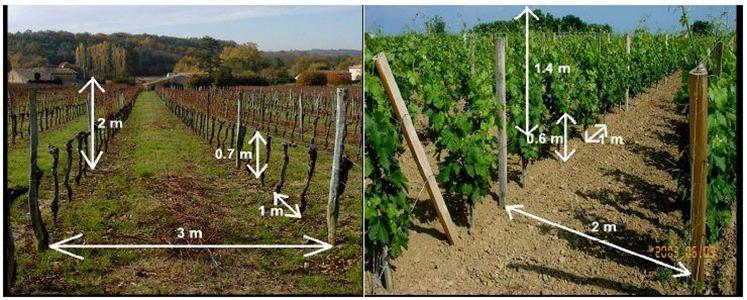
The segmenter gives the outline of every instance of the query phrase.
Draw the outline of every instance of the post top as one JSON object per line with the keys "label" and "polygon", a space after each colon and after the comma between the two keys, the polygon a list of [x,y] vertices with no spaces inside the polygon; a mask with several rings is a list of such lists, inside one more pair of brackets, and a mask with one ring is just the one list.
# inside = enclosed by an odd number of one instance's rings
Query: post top
{"label": "post top", "polygon": [[706,66],[702,63],[700,63],[700,64],[689,72],[689,74],[694,75],[700,75],[698,76],[708,75],[708,72]]}

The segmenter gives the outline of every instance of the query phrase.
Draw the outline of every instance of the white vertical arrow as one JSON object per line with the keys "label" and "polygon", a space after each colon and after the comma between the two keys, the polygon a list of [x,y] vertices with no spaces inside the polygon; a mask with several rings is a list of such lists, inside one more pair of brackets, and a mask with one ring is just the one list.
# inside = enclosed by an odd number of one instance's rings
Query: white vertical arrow
{"label": "white vertical arrow", "polygon": [[246,165],[249,170],[254,174],[255,178],[259,178],[264,171],[265,171],[267,167],[267,162],[260,168],[260,143],[265,144],[266,146],[267,142],[262,136],[258,129],[248,143],[250,144],[255,143],[255,152],[252,158],[255,162],[256,167],[254,168],[249,164]]}
{"label": "white vertical arrow", "polygon": [[667,268],[674,270],[679,273],[672,276],[674,277],[685,277],[690,275],[691,273],[681,262],[677,262],[679,267],[672,266],[663,262],[640,254],[608,242],[575,230],[570,228],[544,219],[529,213],[522,211],[523,205],[507,205],[505,208],[510,219],[513,220],[512,212],[516,212],[536,220],[554,227],[559,228],[577,235],[613,248],[646,260]]}
{"label": "white vertical arrow", "polygon": [[570,120],[572,124],[576,124],[576,120],[566,113],[564,113],[556,122],[558,125],[562,120],[564,127],[564,131],[563,146],[564,150],[562,154],[556,150],[554,150],[555,154],[565,162],[567,162],[575,152],[576,150],[573,148],[569,154],[568,149],[568,133],[567,135],[568,127],[568,120]]}
{"label": "white vertical arrow", "polygon": [[84,92],[86,88],[90,86],[90,110],[89,108],[90,114],[89,122],[90,124],[90,154],[86,155],[82,149],[81,153],[90,169],[94,170],[100,159],[103,153],[101,150],[97,155],[95,152],[95,88],[98,88],[103,94],[105,91],[96,80],[93,76],[91,79],[79,90],[79,94],[80,93]]}
{"label": "white vertical arrow", "polygon": [[513,20],[517,20],[523,16],[525,17],[525,125],[524,130],[518,126],[516,127],[519,131],[526,135],[527,143],[529,143],[529,137],[533,131],[537,129],[538,125],[536,125],[530,129],[529,110],[529,43],[529,20],[530,16],[537,20],[538,18],[531,10],[528,6],[525,6],[524,10],[518,15]]}

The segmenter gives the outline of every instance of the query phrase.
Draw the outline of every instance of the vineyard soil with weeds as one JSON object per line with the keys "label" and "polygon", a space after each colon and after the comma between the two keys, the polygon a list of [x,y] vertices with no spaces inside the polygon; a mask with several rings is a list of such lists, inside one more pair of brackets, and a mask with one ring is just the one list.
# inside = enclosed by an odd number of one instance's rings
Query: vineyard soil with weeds
{"label": "vineyard soil with weeds", "polygon": [[[179,244],[189,242],[177,239],[175,230],[179,227],[202,230],[203,238],[195,243],[212,244],[299,244],[304,235],[322,239],[326,236],[325,215],[332,155],[319,155],[317,171],[308,193],[311,200],[301,220],[286,218],[263,218],[259,213],[259,205],[272,205],[272,192],[244,170],[236,169],[232,160],[217,161],[214,156],[215,147],[203,142],[167,108],[154,91],[139,94],[131,116],[110,144],[100,163],[75,189],[75,199],[60,203],[59,223],[52,222],[49,211],[51,179],[45,171],[39,205],[53,243],[80,233],[85,235],[74,243],[99,244]],[[238,249],[104,250],[69,249],[86,258],[81,261],[52,250],[37,252],[25,197],[19,198],[11,209],[11,226],[15,243],[18,274],[12,294],[111,294],[361,294],[361,205],[360,166],[356,165],[350,173],[349,184],[339,201],[340,209],[337,238],[332,249],[305,259],[301,249]],[[290,159],[284,191],[294,202],[304,185],[308,156],[303,148],[290,147]],[[9,151],[9,184],[23,184],[28,171],[28,144],[11,147]],[[58,144],[71,133],[84,128],[87,123],[82,118],[62,127],[54,128],[40,136],[40,149],[48,143]],[[266,180],[271,187],[277,180],[282,153],[281,139],[273,139],[274,145]],[[44,160],[39,166],[47,171],[49,163]]]}
{"label": "vineyard soil with weeds", "polygon": [[[559,295],[582,294],[688,295],[694,293],[686,281],[666,276],[668,270],[651,263],[513,213],[514,219],[510,220],[505,210],[497,204],[495,184],[477,207],[477,227],[468,233],[466,212],[463,207],[449,207],[458,230],[458,240],[453,246],[448,243],[426,193],[421,190],[423,183],[411,154],[407,149],[400,158],[402,170],[409,183],[408,202],[414,204],[412,229],[406,251],[392,261],[393,287],[387,289],[368,283],[366,292],[372,294],[539,294]],[[629,110],[615,109],[603,116],[610,131],[625,138],[625,145],[600,145],[583,143],[583,126],[575,126],[568,145],[578,151],[572,160],[562,163],[554,157],[545,157],[530,165],[525,189],[518,184],[521,168],[519,155],[509,155],[508,204],[522,204],[527,212],[583,232],[590,232],[593,222],[616,225],[616,231],[593,233],[597,237],[647,256],[656,257],[656,246],[686,245],[684,234],[687,229],[682,221],[688,210],[678,198],[677,181],[674,169],[679,158],[677,125],[688,121],[677,112],[674,96],[682,87],[680,70],[631,100]],[[718,245],[718,258],[706,266],[709,280],[703,293],[728,295],[735,293],[736,279],[735,225],[732,221],[726,237]],[[426,142],[425,146],[433,169],[438,170],[433,145]]]}

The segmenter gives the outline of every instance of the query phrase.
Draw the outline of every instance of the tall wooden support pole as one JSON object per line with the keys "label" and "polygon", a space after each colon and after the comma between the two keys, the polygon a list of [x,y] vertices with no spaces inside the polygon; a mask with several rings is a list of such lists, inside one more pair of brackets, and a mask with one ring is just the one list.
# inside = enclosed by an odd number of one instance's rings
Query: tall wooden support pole
{"label": "tall wooden support pole", "polygon": [[689,109],[691,160],[691,214],[692,230],[690,247],[696,250],[696,254],[692,261],[691,270],[696,281],[703,282],[704,276],[704,265],[703,250],[706,238],[706,228],[705,224],[706,218],[707,188],[708,156],[708,96],[707,92],[708,84],[708,73],[705,66],[701,64],[690,72],[688,77]]}
{"label": "tall wooden support pole", "polygon": [[392,73],[384,53],[379,53],[374,58],[377,71],[381,79],[383,85],[389,97],[397,117],[400,122],[402,131],[408,146],[416,161],[420,174],[425,182],[434,207],[450,244],[454,244],[454,235],[456,232],[451,217],[427,159],[426,154],[419,139],[411,118]]}
{"label": "tall wooden support pole", "polygon": [[44,225],[38,203],[39,190],[40,180],[42,176],[42,172],[37,165],[38,128],[36,105],[36,91],[32,90],[29,95],[29,112],[30,146],[30,151],[29,194],[28,198],[29,212],[33,229],[37,242],[37,249],[41,252],[48,248],[48,233]]}
{"label": "tall wooden support pole", "polygon": [[711,69],[713,75],[717,76],[717,77],[721,75],[723,66],[723,51],[724,47],[723,42],[718,42],[715,47],[714,50],[712,58],[713,60],[713,64],[708,64],[713,66],[709,69]]}
{"label": "tall wooden support pole", "polygon": [[499,195],[498,204],[503,208],[507,203],[507,135],[506,128],[507,124],[505,78],[505,60],[506,38],[499,37],[496,41],[496,51],[495,55],[496,62],[495,67],[496,89],[496,97],[498,101],[499,107],[498,115],[499,119],[498,150],[498,173]]}
{"label": "tall wooden support pole", "polygon": [[338,88],[336,94],[336,121],[335,130],[336,128],[332,168],[329,193],[327,212],[328,243],[335,244],[336,228],[339,212],[339,206],[337,202],[339,197],[338,192],[339,182],[344,149],[344,141],[346,120],[346,107],[345,102],[349,98],[348,90],[343,88]]}
{"label": "tall wooden support pole", "polygon": [[241,163],[241,159],[240,154],[242,150],[243,146],[243,129],[241,124],[242,110],[242,105],[243,95],[240,91],[237,96],[237,102],[236,129],[236,141],[237,141],[236,145],[237,153],[240,155],[236,155],[235,166],[239,170]]}
{"label": "tall wooden support pole", "polygon": [[[628,58],[630,57],[631,49],[631,37],[627,34],[625,35],[626,43],[626,57]],[[625,98],[625,110],[627,111],[629,107],[629,102],[630,90],[629,86],[630,84],[626,87]],[[628,73],[630,70],[630,63],[627,63],[627,67]]]}

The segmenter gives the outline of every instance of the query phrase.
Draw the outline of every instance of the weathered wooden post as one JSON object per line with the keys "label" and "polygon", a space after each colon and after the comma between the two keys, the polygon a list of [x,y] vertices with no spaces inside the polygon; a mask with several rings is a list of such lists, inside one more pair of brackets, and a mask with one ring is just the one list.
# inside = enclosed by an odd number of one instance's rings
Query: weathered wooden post
{"label": "weathered wooden post", "polygon": [[42,176],[42,171],[38,168],[37,163],[38,129],[36,105],[36,91],[32,90],[29,95],[30,144],[30,156],[29,191],[28,202],[31,221],[33,229],[37,242],[37,249],[41,252],[48,248],[48,233],[44,225],[42,217],[39,209],[38,200],[40,180]]}
{"label": "weathered wooden post", "polygon": [[496,94],[499,104],[499,109],[498,114],[499,118],[498,149],[498,174],[499,194],[498,205],[504,207],[507,203],[507,135],[506,128],[507,124],[506,109],[505,70],[505,57],[506,39],[500,36],[496,41],[496,64],[495,68],[496,86]]}
{"label": "weathered wooden post", "polygon": [[78,156],[78,171],[75,177],[76,186],[79,186],[83,175],[85,171],[85,165],[82,153],[83,148],[84,150],[83,144],[86,136],[86,132],[81,131],[76,135],[77,141],[77,152],[76,152]]}
{"label": "weathered wooden post", "polygon": [[427,159],[426,153],[421,144],[413,123],[388,63],[388,61],[383,52],[378,54],[374,58],[376,68],[385,90],[391,101],[395,114],[400,122],[402,131],[408,146],[418,165],[418,169],[422,178],[425,182],[434,207],[450,244],[454,244],[454,236],[456,233],[451,217]]}
{"label": "weathered wooden post", "polygon": [[236,142],[237,140],[236,149],[237,153],[235,163],[236,169],[239,169],[241,165],[241,159],[240,154],[242,150],[245,130],[245,127],[241,124],[242,110],[242,105],[243,93],[238,91],[237,105],[236,128],[237,128],[236,133]]}
{"label": "weathered wooden post", "polygon": [[72,149],[72,145],[76,139],[74,138],[67,141],[65,145],[66,154],[66,164],[64,181],[64,185],[66,189],[68,201],[72,201],[73,194],[72,189],[69,182],[70,177],[70,173],[72,169],[72,162],[73,158]]}
{"label": "weathered wooden post", "polygon": [[[267,142],[265,148],[265,163],[268,164],[270,160],[272,147],[272,136],[268,135],[266,139]],[[268,172],[263,172],[260,176],[260,182],[262,187],[264,187],[265,180],[265,176]]]}
{"label": "weathered wooden post", "polygon": [[[627,34],[625,35],[626,43],[626,57],[628,58],[630,57],[631,49],[631,37]],[[629,82],[626,87],[625,98],[625,110],[627,111],[629,107],[629,100],[630,90],[629,86],[630,84]],[[630,63],[626,63],[626,67],[629,73],[630,70]]]}
{"label": "weathered wooden post", "polygon": [[697,282],[703,282],[704,276],[704,263],[703,250],[706,238],[706,228],[705,224],[706,218],[707,188],[708,156],[707,150],[708,146],[708,73],[705,65],[701,64],[690,72],[688,78],[689,109],[691,162],[691,214],[692,230],[690,246],[696,253],[692,260],[691,270],[694,278]]}
{"label": "weathered wooden post", "polygon": [[723,42],[719,41],[716,45],[714,49],[713,56],[714,63],[712,69],[711,67],[712,73],[712,74],[718,77],[721,75],[722,71],[723,59],[722,60],[723,52]]}
{"label": "weathered wooden post", "polygon": [[335,141],[333,151],[333,159],[327,210],[328,243],[334,244],[336,233],[336,227],[339,214],[339,206],[337,202],[338,196],[338,191],[343,151],[344,153],[344,141],[346,121],[346,109],[345,102],[348,98],[348,90],[344,88],[338,88],[336,92],[336,100],[335,105],[336,111],[335,130]]}
{"label": "weathered wooden post", "polygon": [[303,110],[302,98],[299,94],[298,101],[299,118],[300,138],[300,142],[303,143],[304,138],[304,134],[303,121],[304,117]]}

